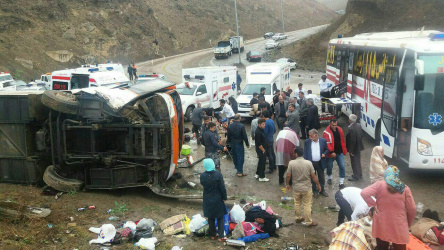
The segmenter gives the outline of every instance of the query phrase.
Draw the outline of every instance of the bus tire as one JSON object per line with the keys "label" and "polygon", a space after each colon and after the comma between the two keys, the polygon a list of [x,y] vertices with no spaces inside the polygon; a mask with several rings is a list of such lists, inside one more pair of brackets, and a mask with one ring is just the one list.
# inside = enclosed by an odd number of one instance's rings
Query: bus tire
{"label": "bus tire", "polygon": [[187,121],[191,121],[192,116],[191,118],[194,108],[194,106],[189,106],[191,107],[188,107],[185,114],[185,118]]}
{"label": "bus tire", "polygon": [[378,146],[380,145],[380,141],[381,141],[380,137],[381,133],[381,120],[378,120],[376,125],[375,134],[375,145]]}
{"label": "bus tire", "polygon": [[65,178],[57,174],[55,170],[53,165],[49,165],[51,166],[48,166],[44,173],[43,178],[44,182],[49,186],[55,189],[60,191],[67,192],[77,191],[81,190],[84,184],[83,182],[75,179],[71,179]]}
{"label": "bus tire", "polygon": [[77,114],[80,105],[72,94],[68,92],[58,91],[50,91],[50,90],[44,92],[41,100],[44,105],[52,109],[63,113],[72,114]]}

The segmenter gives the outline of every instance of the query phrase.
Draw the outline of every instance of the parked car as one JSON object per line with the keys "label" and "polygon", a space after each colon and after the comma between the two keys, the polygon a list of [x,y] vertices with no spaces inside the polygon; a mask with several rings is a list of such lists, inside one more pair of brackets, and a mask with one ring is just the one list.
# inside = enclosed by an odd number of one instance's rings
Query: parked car
{"label": "parked car", "polygon": [[296,64],[297,66],[296,62],[288,58],[281,58],[279,59],[275,62],[280,63],[286,63],[286,62],[290,64],[290,69],[296,69]]}
{"label": "parked car", "polygon": [[264,34],[264,38],[266,39],[273,38],[271,37],[275,34],[272,32],[268,32]]}
{"label": "parked car", "polygon": [[288,35],[286,35],[283,33],[278,33],[274,35],[273,34],[272,39],[276,40],[280,40],[287,39],[288,37]]}
{"label": "parked car", "polygon": [[246,56],[246,59],[251,62],[254,61],[258,61],[260,62],[262,58],[261,53],[257,51],[249,51]]}
{"label": "parked car", "polygon": [[274,40],[271,40],[267,41],[265,45],[265,49],[271,49],[280,48],[280,46],[279,42],[278,42]]}

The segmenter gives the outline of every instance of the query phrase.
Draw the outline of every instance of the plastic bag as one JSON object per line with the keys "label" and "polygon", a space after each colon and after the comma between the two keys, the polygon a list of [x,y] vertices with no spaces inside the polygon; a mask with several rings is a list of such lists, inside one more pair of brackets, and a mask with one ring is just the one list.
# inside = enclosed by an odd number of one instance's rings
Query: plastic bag
{"label": "plastic bag", "polygon": [[241,222],[245,221],[245,213],[244,211],[239,205],[235,204],[230,212],[230,218],[231,222],[233,222],[237,224],[241,223]]}
{"label": "plastic bag", "polygon": [[157,243],[157,239],[154,237],[150,238],[144,238],[140,239],[137,243],[133,244],[140,249],[155,250],[155,243]]}
{"label": "plastic bag", "polygon": [[208,224],[207,220],[200,215],[201,214],[197,214],[193,216],[192,216],[191,220],[189,224],[189,229],[191,232],[195,232],[200,229],[207,224]]}
{"label": "plastic bag", "polygon": [[185,230],[185,234],[189,235],[190,233],[191,235],[191,232],[189,228],[189,225],[191,221],[188,217],[186,217],[184,222]]}
{"label": "plastic bag", "polygon": [[141,239],[146,238],[144,239],[149,238],[151,238],[153,235],[152,231],[149,229],[145,230],[137,230],[135,234],[134,235],[134,239],[135,241],[139,241]]}

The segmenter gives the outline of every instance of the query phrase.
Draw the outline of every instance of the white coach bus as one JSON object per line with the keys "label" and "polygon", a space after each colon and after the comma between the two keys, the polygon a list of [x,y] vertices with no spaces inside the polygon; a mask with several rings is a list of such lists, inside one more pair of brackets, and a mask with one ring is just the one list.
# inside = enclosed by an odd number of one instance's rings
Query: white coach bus
{"label": "white coach bus", "polygon": [[[327,57],[327,78],[336,84],[347,82],[347,88],[346,97],[361,104],[361,109],[359,115],[363,130],[378,141],[384,148],[385,155],[391,158],[402,159],[410,168],[423,169],[444,169],[444,49],[444,33],[436,31],[413,31],[411,32],[367,33],[348,38],[342,38],[334,39],[329,42]],[[348,116],[352,110],[350,105],[343,105],[342,110]]]}

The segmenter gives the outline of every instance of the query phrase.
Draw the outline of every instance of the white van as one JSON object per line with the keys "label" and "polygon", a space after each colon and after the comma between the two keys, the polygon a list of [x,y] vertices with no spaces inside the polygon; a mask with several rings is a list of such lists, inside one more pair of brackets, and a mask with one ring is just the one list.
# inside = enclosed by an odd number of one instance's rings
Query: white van
{"label": "white van", "polygon": [[249,113],[251,109],[250,102],[253,97],[254,92],[260,93],[260,89],[264,87],[265,89],[265,101],[272,104],[273,95],[276,90],[288,90],[290,87],[290,63],[260,63],[246,67],[246,84],[241,93],[237,99],[238,105],[238,113],[243,117],[251,117]]}
{"label": "white van", "polygon": [[232,96],[236,98],[236,84],[237,70],[235,66],[223,66],[219,67],[205,67],[182,69],[182,78],[184,82],[176,86],[176,90],[180,95],[182,103],[182,109],[184,113],[185,119],[189,121],[191,119],[192,113],[198,102],[202,103],[202,108],[219,108],[219,99],[227,99]]}
{"label": "white van", "polygon": [[52,72],[51,80],[51,90],[69,90],[85,88],[91,87],[106,86],[113,86],[126,85],[130,84],[130,80],[125,76],[122,65],[120,64],[99,64],[94,66],[88,65],[82,65],[82,67],[57,71]]}

